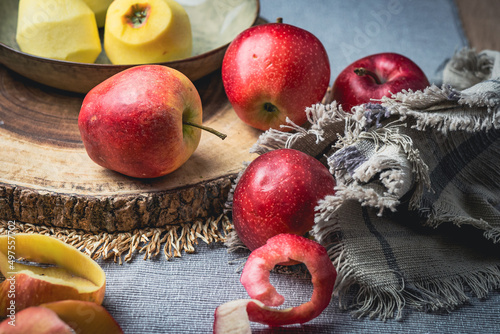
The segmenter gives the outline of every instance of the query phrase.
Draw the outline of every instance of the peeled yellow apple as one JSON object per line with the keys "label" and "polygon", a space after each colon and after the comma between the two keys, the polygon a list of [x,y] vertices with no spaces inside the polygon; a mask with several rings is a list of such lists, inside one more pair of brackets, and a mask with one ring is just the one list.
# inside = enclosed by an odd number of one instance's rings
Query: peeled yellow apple
{"label": "peeled yellow apple", "polygon": [[101,304],[104,297],[106,280],[104,271],[97,263],[74,247],[67,244],[53,237],[44,235],[19,233],[14,235],[6,235],[0,236],[0,271],[6,279],[0,286],[0,317],[8,316],[12,311],[12,305],[15,304],[15,311],[49,302],[70,299],[88,301]]}
{"label": "peeled yellow apple", "polygon": [[42,57],[76,62],[93,63],[102,50],[94,13],[83,0],[20,0],[19,4],[18,21],[16,36],[16,40],[21,50],[27,53]]}
{"label": "peeled yellow apple", "polygon": [[135,0],[114,0],[108,9],[105,23],[104,48],[109,59],[114,64],[142,64],[163,62],[181,59],[191,56],[192,50],[192,38],[191,27],[188,15],[182,6],[174,0],[147,0],[139,2]]}
{"label": "peeled yellow apple", "polygon": [[84,0],[84,1],[94,13],[95,15],[97,25],[99,28],[104,27],[106,15],[107,10],[109,6],[113,1],[114,0]]}

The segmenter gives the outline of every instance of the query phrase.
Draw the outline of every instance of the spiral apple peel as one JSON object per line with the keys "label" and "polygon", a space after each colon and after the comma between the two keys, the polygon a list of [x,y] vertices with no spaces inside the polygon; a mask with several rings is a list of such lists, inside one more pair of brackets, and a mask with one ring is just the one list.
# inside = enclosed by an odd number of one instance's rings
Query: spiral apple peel
{"label": "spiral apple peel", "polygon": [[[218,307],[215,312],[214,327],[214,333],[227,333],[231,332],[246,333],[251,333],[250,322],[256,322],[272,326],[280,326],[307,322],[317,317],[330,303],[337,274],[325,248],[315,241],[292,234],[280,234],[269,239],[265,245],[253,251],[245,264],[240,280],[252,299],[242,299],[229,302]],[[269,280],[269,274],[276,264],[294,261],[304,263],[311,274],[313,287],[313,294],[309,301],[298,306],[285,309],[275,309],[269,306],[277,306],[282,305],[285,299],[276,290]]]}

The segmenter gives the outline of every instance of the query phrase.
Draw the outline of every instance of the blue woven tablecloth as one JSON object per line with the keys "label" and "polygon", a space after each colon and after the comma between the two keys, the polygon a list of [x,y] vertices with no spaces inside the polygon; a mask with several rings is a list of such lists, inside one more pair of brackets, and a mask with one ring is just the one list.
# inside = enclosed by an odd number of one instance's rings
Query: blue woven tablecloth
{"label": "blue woven tablecloth", "polygon": [[[332,69],[332,82],[341,70],[353,61],[370,54],[382,52],[398,52],[411,58],[422,68],[432,82],[439,83],[439,70],[444,61],[457,50],[467,45],[453,0],[432,0],[418,1],[404,0],[350,1],[316,0],[312,1],[288,0],[261,0],[261,16],[271,22],[282,16],[285,22],[301,27],[315,34],[324,44],[330,57]],[[111,261],[99,261],[107,275],[107,287],[104,305],[120,324],[126,333],[211,333],[214,309],[226,301],[248,297],[239,280],[243,254],[228,254],[225,247],[221,244],[209,245],[201,244],[196,247],[196,253],[166,261],[160,254],[156,260],[143,260],[139,254],[130,262],[119,265]],[[476,300],[450,313],[426,313],[408,310],[401,321],[390,320],[385,322],[366,319],[353,319],[349,313],[341,311],[337,306],[338,301],[334,298],[328,308],[318,318],[302,326],[292,326],[290,333],[488,333],[499,332],[500,294],[495,293],[483,301]],[[305,278],[273,273],[270,280],[287,299],[286,305],[297,305],[309,300],[312,290],[310,282]],[[277,329],[272,330],[263,325],[253,324],[256,333],[282,332]]]}

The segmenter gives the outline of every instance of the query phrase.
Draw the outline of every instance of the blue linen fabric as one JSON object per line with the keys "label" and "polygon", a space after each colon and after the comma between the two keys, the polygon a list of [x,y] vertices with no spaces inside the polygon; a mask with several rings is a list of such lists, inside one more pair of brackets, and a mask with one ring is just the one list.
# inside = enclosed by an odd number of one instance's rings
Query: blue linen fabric
{"label": "blue linen fabric", "polygon": [[[114,318],[118,321],[125,333],[211,333],[215,308],[224,302],[249,297],[239,281],[242,264],[247,253],[228,253],[224,245],[211,245],[199,244],[195,254],[189,254],[167,261],[160,255],[157,260],[144,260],[139,256],[130,262],[119,265],[109,261],[99,261],[107,275],[107,281],[104,305]],[[498,333],[499,325],[498,315],[500,311],[500,294],[496,293],[484,300],[472,299],[471,303],[451,312],[428,313],[407,309],[401,321],[391,320],[385,321],[353,318],[349,312],[340,310],[338,306],[338,300],[335,296],[326,310],[318,317],[303,325],[295,325],[272,329],[264,325],[252,323],[253,333],[422,333]],[[286,299],[284,306],[296,306],[309,300],[312,292],[312,285],[307,277],[271,272],[270,280]]]}
{"label": "blue linen fabric", "polygon": [[420,66],[433,84],[440,81],[439,68],[456,50],[468,45],[455,4],[452,0],[372,0],[348,1],[326,0],[298,1],[282,0],[262,0],[261,5],[261,16],[271,23],[281,16],[284,22],[306,29],[316,35],[324,45],[330,58],[332,77],[332,82],[345,67],[354,61],[367,55],[384,52],[395,52],[407,56]]}
{"label": "blue linen fabric", "polygon": [[[330,57],[332,72],[332,82],[341,70],[355,60],[370,54],[382,52],[398,52],[411,58],[423,69],[431,82],[440,83],[440,66],[455,52],[468,44],[461,27],[456,8],[452,0],[388,0],[364,1],[302,0],[261,0],[261,17],[271,22],[282,16],[285,22],[301,27],[315,34],[324,44]],[[201,240],[194,254],[186,254],[168,261],[160,255],[155,260],[143,260],[139,254],[130,262],[119,265],[109,260],[98,260],[107,274],[107,287],[104,305],[127,333],[212,333],[213,315],[216,307],[228,301],[248,297],[239,279],[244,258],[248,253],[229,253],[222,244],[205,245]],[[451,312],[428,313],[407,309],[401,321],[390,320],[386,321],[353,318],[348,311],[340,311],[336,296],[321,315],[309,323],[303,325],[289,326],[286,331],[282,329],[271,329],[261,324],[251,324],[255,333],[488,333],[499,332],[500,294],[494,293],[485,300],[472,299],[471,303]],[[308,277],[271,273],[271,281],[286,298],[285,306],[298,305],[308,300],[313,292]]]}

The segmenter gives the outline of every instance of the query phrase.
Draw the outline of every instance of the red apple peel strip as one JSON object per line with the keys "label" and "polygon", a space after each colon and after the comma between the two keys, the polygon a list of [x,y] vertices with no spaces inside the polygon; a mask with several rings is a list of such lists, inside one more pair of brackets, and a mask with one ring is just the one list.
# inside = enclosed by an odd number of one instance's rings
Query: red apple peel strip
{"label": "red apple peel strip", "polygon": [[[250,321],[257,322],[273,326],[279,326],[307,322],[318,316],[329,305],[333,291],[337,273],[324,247],[312,240],[292,234],[280,234],[268,240],[266,244],[252,252],[246,263],[240,280],[252,299],[243,299],[226,303],[218,307],[215,312],[214,333],[229,333],[233,331],[240,333],[250,333]],[[284,301],[284,297],[279,294],[269,281],[269,272],[276,264],[285,263],[291,260],[301,262],[306,265],[312,277],[313,293],[310,301],[298,306],[281,310],[274,309],[268,306],[280,306]]]}
{"label": "red apple peel strip", "polygon": [[[278,326],[295,323],[305,323],[318,316],[329,305],[337,273],[329,257],[325,248],[315,241],[293,234],[280,234],[269,239],[265,245],[253,251],[245,264],[240,280],[251,298],[258,300],[267,306],[278,306],[284,303],[284,297],[279,294],[269,280],[270,271],[278,264],[293,261],[304,263],[312,276],[313,292],[311,300],[299,306],[288,309],[284,312],[262,312],[260,307],[256,307],[254,303],[249,304],[247,309],[252,310],[249,314],[250,320]],[[271,319],[266,319],[271,315]]]}

